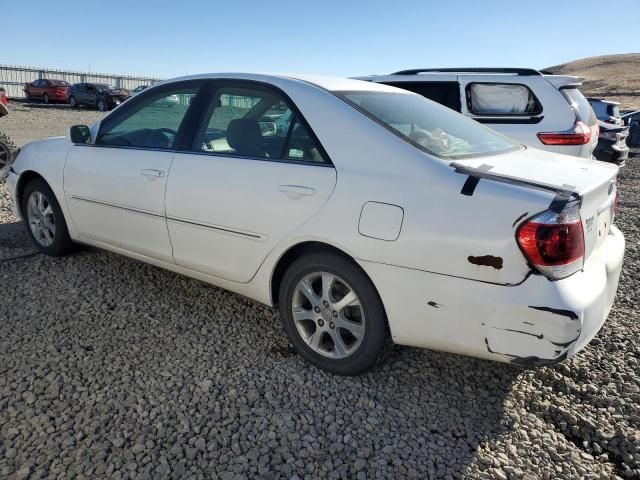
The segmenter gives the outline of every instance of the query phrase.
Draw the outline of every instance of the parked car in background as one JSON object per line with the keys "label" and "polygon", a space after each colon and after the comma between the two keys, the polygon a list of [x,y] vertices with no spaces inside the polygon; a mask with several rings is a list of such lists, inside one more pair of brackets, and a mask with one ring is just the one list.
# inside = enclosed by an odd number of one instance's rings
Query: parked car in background
{"label": "parked car in background", "polygon": [[625,126],[629,127],[629,136],[627,140],[627,144],[632,147],[636,147],[640,146],[640,110],[633,110],[635,111],[630,111],[622,115],[621,117]]}
{"label": "parked car in background", "polygon": [[131,96],[135,96],[136,95],[144,90],[150,86],[148,85],[141,85],[131,90]]}
{"label": "parked car in background", "polygon": [[[0,127],[0,178],[3,169],[10,161],[13,155],[13,152],[16,151],[16,146],[9,136],[1,131],[1,124]],[[9,114],[7,106],[7,100],[5,88],[0,87],[0,118]]]}
{"label": "parked car in background", "polygon": [[628,158],[629,152],[629,148],[627,141],[629,134],[629,127],[622,125],[616,125],[601,121],[599,123],[600,128],[597,147],[594,152],[594,156],[599,160],[613,163],[622,166]]}
{"label": "parked car in background", "polygon": [[34,100],[42,100],[42,102],[46,104],[51,103],[67,103],[67,92],[70,86],[68,82],[62,80],[50,79],[38,79],[31,83],[25,85],[24,90],[26,99],[29,101]]}
{"label": "parked car in background", "polygon": [[[298,353],[318,367],[340,374],[353,374],[366,370],[383,358],[390,339],[396,343],[459,353],[521,365],[547,365],[566,359],[583,349],[602,327],[615,298],[624,252],[624,237],[614,225],[617,166],[529,148],[419,95],[386,85],[332,77],[210,74],[179,78],[147,89],[92,126],[74,125],[67,135],[25,145],[5,172],[10,195],[37,249],[49,255],[62,255],[76,242],[98,246],[220,286],[270,305],[279,305],[284,329]],[[244,328],[263,328],[250,320],[238,318]],[[169,96],[178,96],[180,102],[160,105]],[[286,121],[288,129],[273,126]]]}
{"label": "parked car in background", "polygon": [[619,106],[619,102],[610,101],[597,98],[590,98],[588,100],[598,120],[609,124],[618,125],[624,125],[620,115]]}
{"label": "parked car in background", "polygon": [[591,108],[579,89],[581,82],[579,78],[570,76],[544,75],[535,70],[522,68],[453,68],[435,69],[406,70],[387,75],[366,76],[359,79],[385,84],[412,91],[461,113],[523,144],[550,151],[590,159],[597,143],[597,120]]}
{"label": "parked car in background", "polygon": [[106,84],[96,83],[78,83],[71,86],[67,93],[69,103],[72,107],[83,106],[89,106],[94,107],[101,111],[106,111],[114,108],[119,105],[130,97],[130,92],[125,89],[118,89]]}
{"label": "parked car in background", "polygon": [[632,110],[634,111],[629,111],[621,115],[621,119],[622,119],[624,125],[629,126],[634,123],[640,123],[640,110]]}

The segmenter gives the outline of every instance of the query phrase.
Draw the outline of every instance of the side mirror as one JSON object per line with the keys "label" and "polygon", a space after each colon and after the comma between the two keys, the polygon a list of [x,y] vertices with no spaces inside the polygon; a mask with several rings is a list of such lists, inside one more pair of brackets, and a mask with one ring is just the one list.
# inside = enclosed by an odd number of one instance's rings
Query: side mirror
{"label": "side mirror", "polygon": [[72,143],[77,144],[85,144],[90,143],[91,135],[89,127],[85,125],[75,125],[69,128],[69,137]]}

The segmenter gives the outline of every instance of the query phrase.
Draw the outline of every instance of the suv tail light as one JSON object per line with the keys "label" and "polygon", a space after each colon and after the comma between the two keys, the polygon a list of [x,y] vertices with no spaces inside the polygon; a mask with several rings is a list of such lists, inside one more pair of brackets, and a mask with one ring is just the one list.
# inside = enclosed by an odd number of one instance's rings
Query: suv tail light
{"label": "suv tail light", "polygon": [[517,230],[516,237],[519,247],[531,265],[541,273],[552,279],[561,279],[571,275],[583,267],[584,255],[584,239],[583,228],[580,216],[580,202],[570,202],[559,214],[548,210],[525,221]]}
{"label": "suv tail light", "polygon": [[[594,133],[590,127],[580,121],[577,121],[571,130],[556,132],[541,132],[537,134],[538,137],[541,142],[546,145],[584,145],[589,143]],[[597,136],[597,131],[595,133]]]}

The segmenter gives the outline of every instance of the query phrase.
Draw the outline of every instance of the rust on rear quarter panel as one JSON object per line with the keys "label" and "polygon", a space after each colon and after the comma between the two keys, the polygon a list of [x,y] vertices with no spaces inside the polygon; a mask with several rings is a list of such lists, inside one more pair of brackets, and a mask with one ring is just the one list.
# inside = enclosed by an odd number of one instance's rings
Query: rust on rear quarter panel
{"label": "rust on rear quarter panel", "polygon": [[490,255],[485,255],[483,256],[469,256],[468,261],[473,264],[481,266],[489,266],[499,270],[503,267],[503,258]]}

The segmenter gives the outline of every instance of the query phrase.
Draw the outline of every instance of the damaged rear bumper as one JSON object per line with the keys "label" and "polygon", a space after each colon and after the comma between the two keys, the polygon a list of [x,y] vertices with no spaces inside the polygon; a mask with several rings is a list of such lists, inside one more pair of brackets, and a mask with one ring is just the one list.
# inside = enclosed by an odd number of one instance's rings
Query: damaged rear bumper
{"label": "damaged rear bumper", "polygon": [[385,306],[393,339],[395,343],[456,353],[522,365],[546,365],[556,363],[574,355],[586,346],[598,332],[608,316],[617,290],[624,252],[625,239],[616,227],[612,227],[609,234],[594,258],[589,259],[584,269],[565,279],[552,282],[542,275],[531,274],[519,285],[503,286],[369,262],[360,262],[376,285]]}

